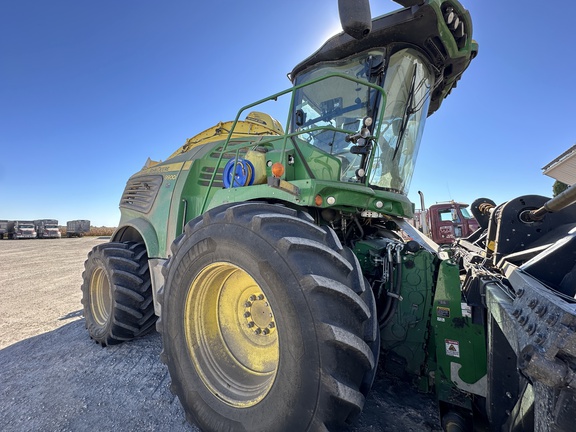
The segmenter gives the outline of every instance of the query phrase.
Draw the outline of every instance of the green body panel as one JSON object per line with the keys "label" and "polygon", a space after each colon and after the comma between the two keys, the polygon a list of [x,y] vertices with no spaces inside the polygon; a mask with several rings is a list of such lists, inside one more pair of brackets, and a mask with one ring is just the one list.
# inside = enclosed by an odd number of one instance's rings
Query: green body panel
{"label": "green body panel", "polygon": [[[230,158],[242,158],[251,147],[262,144],[262,137],[249,137],[241,140],[231,140],[220,158],[225,140],[198,146],[187,152],[150,168],[145,168],[131,177],[129,181],[152,175],[161,175],[163,179],[155,200],[149,212],[145,213],[121,206],[122,214],[120,226],[132,226],[139,231],[146,244],[158,244],[151,252],[151,257],[168,257],[170,244],[182,233],[184,224],[209,209],[225,203],[258,200],[280,201],[305,207],[330,208],[346,212],[355,212],[360,208],[368,211],[408,217],[413,214],[413,205],[406,196],[382,190],[376,190],[359,183],[346,183],[338,181],[340,176],[340,160],[305,144],[300,146],[300,152],[296,151],[290,140],[279,139],[266,141],[267,177],[271,176],[270,166],[277,161],[286,167],[284,179],[299,190],[297,194],[263,184],[229,188],[223,188],[222,176],[223,168]],[[323,203],[319,206],[314,202],[317,195],[323,196]],[[145,229],[141,223],[136,224],[134,220],[145,220],[150,224]],[[327,196],[334,198],[334,204],[330,205],[326,201]]]}
{"label": "green body panel", "polygon": [[459,266],[448,260],[440,261],[431,320],[436,349],[436,362],[435,381],[437,397],[441,401],[471,409],[471,400],[462,390],[485,397],[485,382],[487,370],[485,330],[484,325],[474,324],[462,299],[460,285]]}
{"label": "green body panel", "polygon": [[[466,38],[466,43],[459,47],[456,42],[451,32],[443,21],[438,22],[438,31],[444,46],[447,50],[450,57],[455,59],[460,58],[466,58],[473,51],[475,56],[478,51],[478,44],[470,37]],[[452,6],[457,8],[457,12],[460,20],[465,22],[466,27],[469,34],[473,34],[473,24],[469,12],[460,5],[453,3]],[[445,87],[441,91],[440,101],[446,98],[456,84],[460,77],[455,76],[448,80],[447,78]],[[442,12],[442,8],[446,4],[442,1],[436,0],[430,0],[426,3],[441,16]]]}
{"label": "green body panel", "polygon": [[[385,366],[388,371],[402,377],[407,374],[415,379],[422,390],[427,390],[429,386],[428,372],[426,368],[428,357],[429,329],[433,293],[435,268],[437,261],[434,255],[423,249],[413,253],[401,252],[401,285],[400,294],[395,311],[392,317],[381,330],[381,346],[385,353]],[[392,240],[383,238],[375,238],[357,242],[354,251],[366,276],[370,278],[378,272],[378,264],[374,261],[375,256],[383,257],[387,255],[386,247]],[[376,290],[381,293],[380,298],[393,290],[389,280]],[[397,267],[393,277],[394,282],[400,274]]]}
{"label": "green body panel", "polygon": [[142,217],[138,213],[131,211],[122,212],[120,224],[111,237],[111,241],[129,241],[124,237],[124,233],[128,230],[136,231],[138,237],[145,243],[148,252],[151,258],[157,257],[159,253],[160,247],[158,240],[158,235],[154,226],[150,222],[150,221]]}
{"label": "green body panel", "polygon": [[[298,188],[300,193],[297,195],[265,185],[257,185],[241,188],[222,189],[217,191],[210,202],[208,209],[229,202],[263,199],[281,200],[286,202],[308,207],[327,208],[333,208],[337,210],[352,212],[359,208],[379,213],[384,213],[399,216],[412,213],[413,205],[406,197],[383,191],[376,191],[361,185],[350,185],[343,189],[342,183],[308,179],[291,181],[290,183]],[[317,195],[324,197],[324,203],[320,206],[315,205],[314,200]],[[334,197],[336,204],[330,205],[325,202],[326,197]],[[379,201],[383,204],[379,209],[378,205]]]}
{"label": "green body panel", "polygon": [[421,250],[416,253],[402,256],[402,279],[401,299],[398,303],[397,311],[389,324],[381,330],[381,338],[382,348],[386,351],[391,351],[406,360],[405,372],[416,377],[422,376],[424,380],[428,379],[423,369],[428,355],[427,350],[427,344],[429,332],[429,325],[432,297],[432,289],[434,282],[434,257],[426,250]]}

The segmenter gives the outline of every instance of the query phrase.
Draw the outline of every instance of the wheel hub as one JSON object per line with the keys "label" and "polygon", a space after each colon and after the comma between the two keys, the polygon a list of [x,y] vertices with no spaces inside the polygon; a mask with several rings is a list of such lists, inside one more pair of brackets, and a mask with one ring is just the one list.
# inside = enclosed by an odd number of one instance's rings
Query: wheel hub
{"label": "wheel hub", "polygon": [[106,325],[110,317],[112,308],[112,300],[110,284],[106,272],[101,268],[97,268],[93,273],[90,282],[90,286],[89,290],[90,294],[90,309],[95,322],[102,327]]}
{"label": "wheel hub", "polygon": [[256,336],[268,336],[275,331],[275,324],[273,314],[268,302],[263,293],[259,293],[253,294],[244,302],[244,311],[243,316],[246,320],[246,325]]}
{"label": "wheel hub", "polygon": [[270,390],[275,379],[279,363],[279,343],[273,309],[260,286],[246,271],[230,263],[218,262],[206,266],[191,283],[186,300],[184,328],[188,345],[188,351],[197,371],[207,388],[217,397],[234,407],[242,407],[253,406],[263,399]]}

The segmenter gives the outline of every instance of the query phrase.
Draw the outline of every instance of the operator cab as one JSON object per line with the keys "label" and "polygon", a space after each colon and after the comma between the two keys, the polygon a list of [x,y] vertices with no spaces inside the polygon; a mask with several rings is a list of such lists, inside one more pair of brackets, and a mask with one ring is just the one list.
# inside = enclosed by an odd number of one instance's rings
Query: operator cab
{"label": "operator cab", "polygon": [[341,181],[365,183],[369,186],[406,194],[410,181],[429,105],[431,90],[434,78],[423,56],[412,48],[401,49],[389,56],[384,48],[365,52],[341,61],[321,63],[297,76],[295,80],[296,87],[310,83],[296,90],[291,130],[298,133],[299,138],[327,153],[338,157],[342,162]]}
{"label": "operator cab", "polygon": [[[371,32],[367,26],[354,37],[341,33],[331,38],[316,52],[295,67],[289,75],[296,89],[291,112],[290,133],[296,136],[294,145],[311,145],[341,161],[340,181],[358,183],[372,188],[406,195],[412,176],[426,118],[438,109],[478,51],[477,44],[471,39],[472,25],[468,12],[447,2],[441,4],[441,15],[429,4],[411,5],[412,6],[377,18],[371,22]],[[458,19],[458,27],[453,29],[456,15]]]}

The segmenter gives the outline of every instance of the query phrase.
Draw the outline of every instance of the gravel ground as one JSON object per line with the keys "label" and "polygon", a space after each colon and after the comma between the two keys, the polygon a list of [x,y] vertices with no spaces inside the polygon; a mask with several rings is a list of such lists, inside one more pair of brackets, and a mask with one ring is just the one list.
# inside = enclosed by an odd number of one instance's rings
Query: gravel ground
{"label": "gravel ground", "polygon": [[[85,238],[13,241],[0,241],[0,409],[0,431],[199,431],[186,422],[179,401],[169,390],[170,380],[167,369],[159,360],[161,340],[157,333],[123,344],[103,349],[88,338],[82,315],[80,286],[83,263],[89,250],[107,238]],[[435,404],[430,396],[416,393],[407,384],[390,379],[380,370],[366,403],[364,411],[350,428],[352,432],[401,431],[440,431]]]}

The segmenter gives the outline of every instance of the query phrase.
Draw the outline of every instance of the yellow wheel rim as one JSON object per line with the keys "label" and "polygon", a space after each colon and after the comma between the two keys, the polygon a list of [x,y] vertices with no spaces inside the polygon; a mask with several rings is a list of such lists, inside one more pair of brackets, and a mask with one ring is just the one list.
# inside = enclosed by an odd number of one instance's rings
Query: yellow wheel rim
{"label": "yellow wheel rim", "polygon": [[219,262],[205,267],[192,282],[186,298],[184,323],[187,346],[194,365],[205,385],[216,396],[233,407],[247,407],[255,405],[264,398],[272,386],[278,369],[279,357],[279,345],[275,319],[271,305],[260,287],[250,275],[238,267],[229,263]]}
{"label": "yellow wheel rim", "polygon": [[100,326],[106,325],[111,313],[111,304],[112,306],[111,292],[109,280],[105,272],[102,268],[98,268],[94,272],[90,281],[90,309],[95,322]]}

